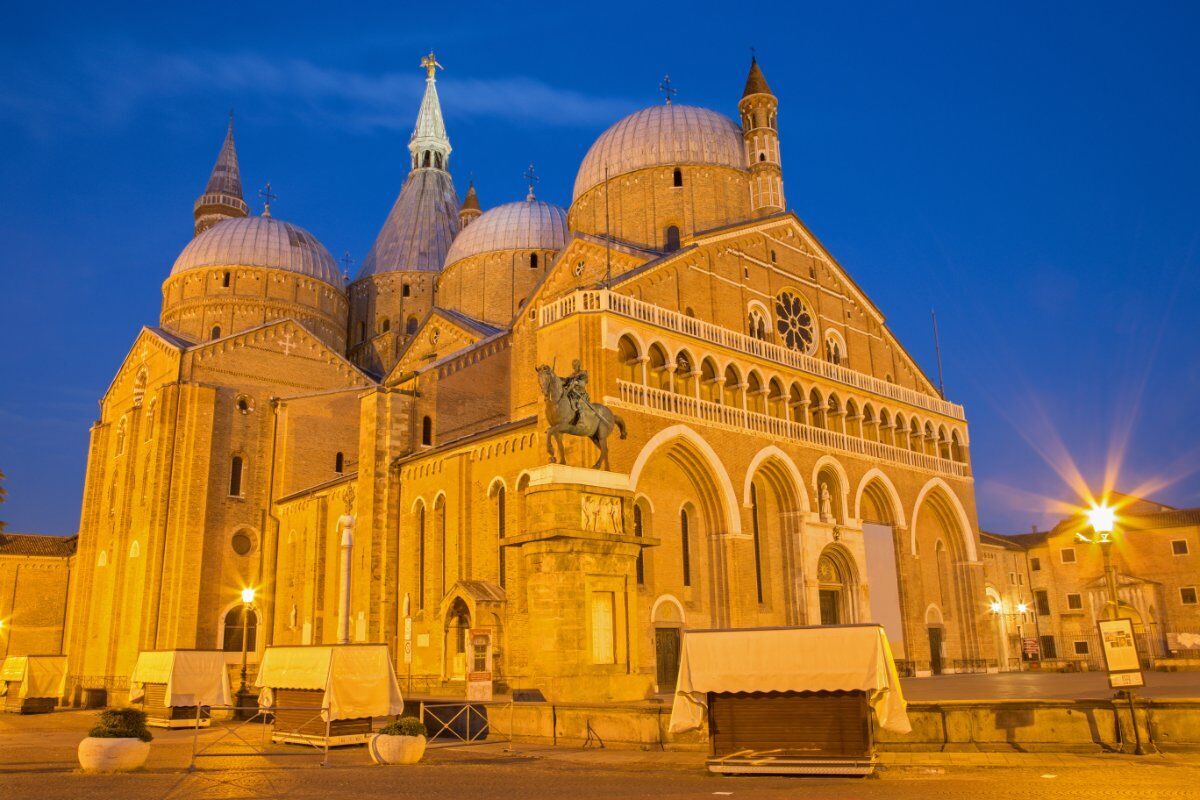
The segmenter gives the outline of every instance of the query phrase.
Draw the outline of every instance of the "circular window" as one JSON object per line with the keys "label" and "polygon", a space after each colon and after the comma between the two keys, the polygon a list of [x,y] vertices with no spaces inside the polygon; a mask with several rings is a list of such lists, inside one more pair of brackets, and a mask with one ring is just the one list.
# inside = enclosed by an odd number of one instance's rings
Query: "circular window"
{"label": "circular window", "polygon": [[252,404],[249,397],[240,394],[236,400],[236,407],[239,412],[243,414],[248,414],[252,409]]}
{"label": "circular window", "polygon": [[230,543],[233,550],[237,555],[242,556],[249,554],[253,547],[253,542],[250,536],[243,532],[238,532],[233,535]]}
{"label": "circular window", "polygon": [[798,295],[785,291],[776,298],[776,326],[781,339],[789,349],[806,353],[811,352],[815,341],[813,317]]}

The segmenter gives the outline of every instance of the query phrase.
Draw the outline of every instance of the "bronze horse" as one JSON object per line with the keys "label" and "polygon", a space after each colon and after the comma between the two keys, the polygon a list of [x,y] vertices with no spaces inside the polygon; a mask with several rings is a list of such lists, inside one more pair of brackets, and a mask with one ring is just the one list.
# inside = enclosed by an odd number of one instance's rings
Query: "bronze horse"
{"label": "bronze horse", "polygon": [[[609,469],[607,438],[616,427],[622,440],[627,436],[626,423],[603,404],[591,403],[580,409],[576,423],[576,410],[564,391],[563,379],[554,373],[552,367],[543,364],[536,368],[542,393],[546,399],[546,411],[550,427],[546,430],[547,450],[551,463],[567,463],[562,438],[564,434],[590,438],[599,449],[600,454],[592,469]],[[555,457],[554,445],[557,441],[558,457]]]}

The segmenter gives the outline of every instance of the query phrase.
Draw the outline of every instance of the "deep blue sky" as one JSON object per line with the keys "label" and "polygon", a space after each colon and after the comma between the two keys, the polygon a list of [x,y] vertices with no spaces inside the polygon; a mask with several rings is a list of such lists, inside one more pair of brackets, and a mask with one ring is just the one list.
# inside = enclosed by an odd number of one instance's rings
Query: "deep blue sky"
{"label": "deep blue sky", "polygon": [[77,525],[88,429],[100,397],[140,326],[157,322],[161,282],[191,234],[191,207],[217,154],[228,108],[235,107],[243,178],[248,190],[270,180],[278,194],[275,215],[309,228],[335,254],[363,258],[401,183],[422,79],[418,58],[432,46],[446,68],[439,85],[454,149],[451,165],[461,192],[473,172],[484,207],[523,196],[522,172],[531,160],[538,166],[541,198],[567,205],[577,164],[595,136],[624,113],[660,101],[658,82],[669,71],[681,101],[735,113],[752,45],[778,98],[788,201],[883,310],[896,334],[931,375],[936,373],[928,310],[939,312],[948,395],[968,410],[981,526],[1009,533],[1057,518],[1045,499],[1075,500],[1060,474],[1068,456],[1096,486],[1112,447],[1126,441],[1119,486],[1153,485],[1152,495],[1174,505],[1200,506],[1200,335],[1196,317],[1200,304],[1200,104],[1200,15],[1195,4],[999,4],[982,11],[957,4],[587,4],[292,4],[99,4],[10,7],[0,33],[0,270],[0,468],[8,474],[9,502],[0,509],[11,530],[68,533]]}

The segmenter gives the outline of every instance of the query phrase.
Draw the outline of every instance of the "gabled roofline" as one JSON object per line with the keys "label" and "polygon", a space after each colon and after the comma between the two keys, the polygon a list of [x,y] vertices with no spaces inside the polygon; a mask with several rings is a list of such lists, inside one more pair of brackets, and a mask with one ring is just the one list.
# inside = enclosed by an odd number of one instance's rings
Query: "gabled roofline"
{"label": "gabled roofline", "polygon": [[144,334],[149,334],[157,338],[170,348],[176,351],[181,357],[191,345],[185,340],[157,326],[147,326],[143,325],[139,330],[132,343],[121,360],[118,369],[101,395],[98,402],[101,406],[112,391],[124,368],[133,354],[138,342]]}
{"label": "gabled roofline", "polygon": [[357,471],[353,471],[344,474],[335,478],[292,492],[273,501],[273,505],[277,506],[300,498],[306,495],[321,491],[323,490],[357,478]]}
{"label": "gabled roofline", "polygon": [[378,385],[380,381],[352,362],[347,357],[330,346],[322,340],[299,321],[292,317],[283,317],[256,326],[223,336],[219,338],[198,343],[186,348],[187,353],[198,352],[211,346],[227,342],[230,340],[290,322],[294,324],[345,365],[360,375],[372,385]]}
{"label": "gabled roofline", "polygon": [[[454,351],[451,355],[461,353],[481,343],[498,337],[509,332],[512,328],[505,328],[488,324],[460,312],[440,306],[434,306],[426,314],[419,324],[416,331],[403,346],[397,355],[397,359],[394,365],[380,380],[380,384],[387,385],[393,378],[401,362],[415,344],[420,334],[427,326],[434,316],[440,316],[449,323],[478,334],[481,338],[472,344]],[[409,371],[416,373],[423,372],[429,367],[444,360],[446,355],[434,362]]]}

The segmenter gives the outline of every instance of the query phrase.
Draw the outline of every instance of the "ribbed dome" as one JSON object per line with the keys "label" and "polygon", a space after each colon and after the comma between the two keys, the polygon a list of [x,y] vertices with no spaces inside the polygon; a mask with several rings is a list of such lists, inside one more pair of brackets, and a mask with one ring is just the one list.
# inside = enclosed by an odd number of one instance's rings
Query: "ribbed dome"
{"label": "ribbed dome", "polygon": [[715,111],[693,106],[664,104],[647,108],[628,116],[614,124],[595,141],[582,161],[574,186],[573,200],[604,181],[606,165],[611,178],[640,169],[654,166],[678,164],[706,164],[746,169],[741,130],[733,120]]}
{"label": "ribbed dome", "polygon": [[450,175],[442,169],[422,168],[411,171],[358,274],[358,279],[371,275],[394,271],[439,271],[445,261],[445,256],[459,227],[459,203]]}
{"label": "ribbed dome", "polygon": [[239,266],[269,268],[290,271],[320,280],[339,288],[343,285],[342,277],[332,256],[310,233],[298,227],[271,217],[256,216],[226,219],[214,225],[193,239],[184,249],[173,265],[170,275],[174,276],[189,270],[215,266]]}
{"label": "ribbed dome", "polygon": [[501,205],[488,210],[460,232],[452,243],[445,260],[446,267],[467,257],[493,251],[522,249],[559,250],[565,245],[567,238],[566,211],[560,207],[537,200],[525,200]]}

